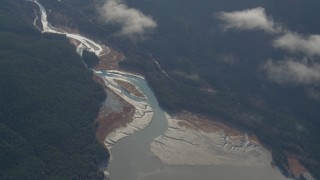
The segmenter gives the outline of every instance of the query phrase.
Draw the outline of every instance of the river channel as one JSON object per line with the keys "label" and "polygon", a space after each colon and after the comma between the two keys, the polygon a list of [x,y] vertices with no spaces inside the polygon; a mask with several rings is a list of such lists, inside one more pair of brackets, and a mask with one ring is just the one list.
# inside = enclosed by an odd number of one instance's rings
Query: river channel
{"label": "river channel", "polygon": [[[270,166],[264,167],[256,167],[225,165],[178,165],[176,166],[164,164],[151,150],[150,145],[154,140],[168,130],[168,120],[164,111],[160,108],[156,99],[152,91],[145,80],[141,77],[133,76],[127,73],[118,73],[111,71],[101,71],[97,73],[100,77],[115,78],[126,80],[138,87],[147,98],[141,99],[122,91],[122,95],[135,101],[143,101],[151,106],[153,110],[153,115],[151,123],[145,128],[132,134],[120,140],[113,145],[111,149],[111,159],[108,168],[111,180],[193,180],[197,179],[204,180],[282,180],[286,179],[278,170]],[[41,13],[42,33],[49,33],[64,34],[70,39],[77,40],[80,44],[82,49],[87,49],[95,53],[99,56],[103,53],[108,53],[108,49],[103,52],[103,46],[89,39],[78,34],[67,33],[51,26],[47,19],[46,9],[37,0],[30,0],[38,5]]]}
{"label": "river channel", "polygon": [[[112,147],[111,152],[112,158],[108,170],[110,173],[110,179],[113,180],[197,180],[195,179],[207,180],[284,180],[288,178],[283,177],[279,171],[271,167],[248,167],[224,165],[204,166],[197,165],[189,166],[184,165],[172,166],[163,164],[150,150],[150,145],[153,141],[156,138],[165,132],[168,128],[167,118],[164,111],[160,108],[154,95],[145,80],[127,75],[112,74],[105,72],[100,74],[100,76],[111,76],[121,78],[129,81],[139,87],[144,94],[148,98],[148,102],[154,111],[153,119],[148,127],[129,136],[121,140]],[[135,97],[129,95],[130,99]]]}

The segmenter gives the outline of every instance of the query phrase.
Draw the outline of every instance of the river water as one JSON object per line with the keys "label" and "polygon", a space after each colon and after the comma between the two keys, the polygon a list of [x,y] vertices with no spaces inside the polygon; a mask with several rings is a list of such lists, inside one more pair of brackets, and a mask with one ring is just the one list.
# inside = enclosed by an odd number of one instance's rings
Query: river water
{"label": "river water", "polygon": [[[188,166],[171,166],[163,164],[150,150],[150,145],[154,139],[163,134],[168,128],[168,122],[164,111],[160,108],[156,99],[152,91],[144,79],[126,74],[121,74],[108,71],[103,71],[98,75],[109,77],[115,77],[129,81],[138,87],[148,99],[146,100],[141,100],[124,92],[123,94],[132,99],[142,101],[146,101],[152,108],[154,112],[152,120],[149,126],[144,129],[133,134],[121,140],[112,146],[111,153],[111,161],[108,168],[111,180],[193,180],[197,179],[204,180],[281,180],[287,179],[281,175],[279,171],[271,167],[265,167],[261,168],[257,167],[247,167],[226,165]],[[56,28],[51,27],[47,20],[47,16],[45,8],[37,1],[30,0],[38,5],[41,13],[41,20],[43,27],[43,32],[50,33],[65,34],[68,38],[76,40],[81,43],[81,47],[77,50],[85,48],[94,52],[98,55],[101,55],[103,46],[89,39],[78,34],[74,34],[56,30]],[[119,107],[115,107],[115,109],[119,109]],[[118,106],[116,103],[114,106]]]}
{"label": "river water", "polygon": [[239,180],[285,180],[286,178],[281,175],[279,171],[271,167],[255,167],[229,166],[225,165],[213,166],[171,166],[163,164],[158,158],[154,156],[150,149],[151,142],[157,137],[165,132],[168,128],[167,120],[164,111],[160,108],[154,95],[145,80],[131,76],[112,74],[103,73],[102,76],[116,76],[127,80],[139,87],[142,92],[147,96],[148,102],[154,110],[154,116],[152,121],[148,127],[141,131],[139,131],[121,140],[114,145],[111,150],[112,158],[111,162],[108,168],[111,180],[193,180],[197,179],[206,180],[230,180],[234,179]]}

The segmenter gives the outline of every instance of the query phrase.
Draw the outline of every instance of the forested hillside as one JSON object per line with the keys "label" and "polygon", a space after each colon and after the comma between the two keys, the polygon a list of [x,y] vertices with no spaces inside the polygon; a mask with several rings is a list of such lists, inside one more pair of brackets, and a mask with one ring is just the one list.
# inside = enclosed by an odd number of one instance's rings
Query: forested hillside
{"label": "forested hillside", "polygon": [[105,98],[104,90],[92,81],[92,75],[84,66],[79,56],[75,53],[75,49],[65,37],[41,33],[27,22],[26,14],[33,13],[30,2],[23,1],[2,0],[0,7],[0,179],[96,179],[102,179],[102,174],[97,166],[108,158],[107,152],[102,145],[98,143],[95,137],[96,128],[94,122],[100,104]]}

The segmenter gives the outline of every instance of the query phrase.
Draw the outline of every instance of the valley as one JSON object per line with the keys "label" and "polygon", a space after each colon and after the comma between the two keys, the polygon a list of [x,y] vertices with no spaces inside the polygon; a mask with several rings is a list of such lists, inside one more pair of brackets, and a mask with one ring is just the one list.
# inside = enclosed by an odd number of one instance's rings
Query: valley
{"label": "valley", "polygon": [[[110,179],[157,179],[165,177],[173,179],[184,179],[190,169],[195,169],[199,172],[198,177],[209,178],[218,174],[221,179],[230,178],[246,179],[249,178],[269,179],[272,173],[273,179],[285,179],[278,170],[271,167],[271,153],[255,142],[258,140],[250,141],[249,136],[245,133],[241,133],[219,122],[218,125],[211,121],[198,119],[196,116],[180,114],[181,119],[177,120],[168,115],[160,108],[156,99],[152,91],[145,80],[142,76],[115,69],[102,68],[99,64],[93,71],[95,75],[95,80],[105,87],[108,94],[107,100],[101,109],[98,118],[99,127],[97,134],[99,141],[104,143],[106,147],[110,151],[111,155],[110,163],[105,174],[110,174]],[[84,49],[95,53],[106,65],[110,58],[106,58],[110,52],[109,47],[97,43],[78,34],[70,34],[63,31],[57,31],[51,28],[46,19],[46,12],[43,6],[38,2],[34,2],[40,7],[42,24],[44,28],[43,32],[63,34],[74,42],[77,47],[77,51],[81,56]],[[225,173],[220,174],[216,172],[221,168],[226,172],[234,172],[233,174]],[[117,56],[113,56],[113,61],[116,61]],[[184,136],[187,139],[179,139]],[[130,152],[128,149],[123,147],[130,147]],[[200,124],[204,122],[205,127]],[[255,169],[254,174],[252,169]]]}

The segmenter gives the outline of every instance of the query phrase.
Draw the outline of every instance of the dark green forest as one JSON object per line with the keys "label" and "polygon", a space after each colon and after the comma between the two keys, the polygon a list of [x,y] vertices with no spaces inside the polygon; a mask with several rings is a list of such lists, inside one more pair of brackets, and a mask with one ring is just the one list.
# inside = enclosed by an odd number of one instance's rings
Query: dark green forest
{"label": "dark green forest", "polygon": [[95,54],[95,53],[90,52],[86,50],[84,50],[82,54],[82,58],[84,62],[89,69],[91,69],[97,65],[98,65],[99,61],[98,57]]}
{"label": "dark green forest", "polygon": [[[279,84],[268,79],[262,67],[268,59],[278,60],[288,57],[287,52],[271,47],[272,35],[259,31],[242,31],[230,30],[224,33],[220,26],[221,22],[215,17],[216,13],[222,11],[234,11],[259,7],[264,7],[268,15],[272,16],[273,20],[281,23],[291,30],[300,34],[320,34],[319,14],[320,1],[316,0],[301,1],[297,0],[246,0],[242,1],[230,0],[126,0],[127,6],[136,8],[153,17],[159,26],[154,31],[148,34],[142,42],[115,35],[119,30],[119,26],[105,23],[100,19],[96,8],[102,6],[103,0],[65,0],[61,3],[49,0],[40,0],[50,10],[49,15],[50,22],[57,26],[65,26],[77,28],[83,33],[124,52],[126,59],[120,63],[123,68],[136,71],[145,75],[148,82],[155,93],[161,106],[165,109],[174,113],[182,109],[222,119],[227,123],[238,126],[256,134],[266,146],[272,149],[274,161],[285,175],[288,168],[287,159],[288,155],[294,156],[309,169],[312,174],[318,179],[320,178],[320,116],[320,100],[309,96],[310,91],[320,93],[320,88],[318,84],[301,85],[297,84]],[[169,75],[169,77],[165,76],[152,59],[155,58]],[[319,57],[315,57],[313,61],[319,61]],[[207,91],[208,88],[215,91]]]}
{"label": "dark green forest", "polygon": [[33,25],[28,23],[27,14],[35,15],[30,2],[20,1],[2,0],[0,8],[0,179],[77,179],[102,179],[102,174],[99,170],[99,165],[108,158],[108,154],[102,145],[96,140],[95,133],[96,128],[94,121],[99,109],[100,104],[105,98],[104,90],[92,80],[92,73],[86,69],[80,57],[75,53],[75,49],[65,37],[40,33]]}

